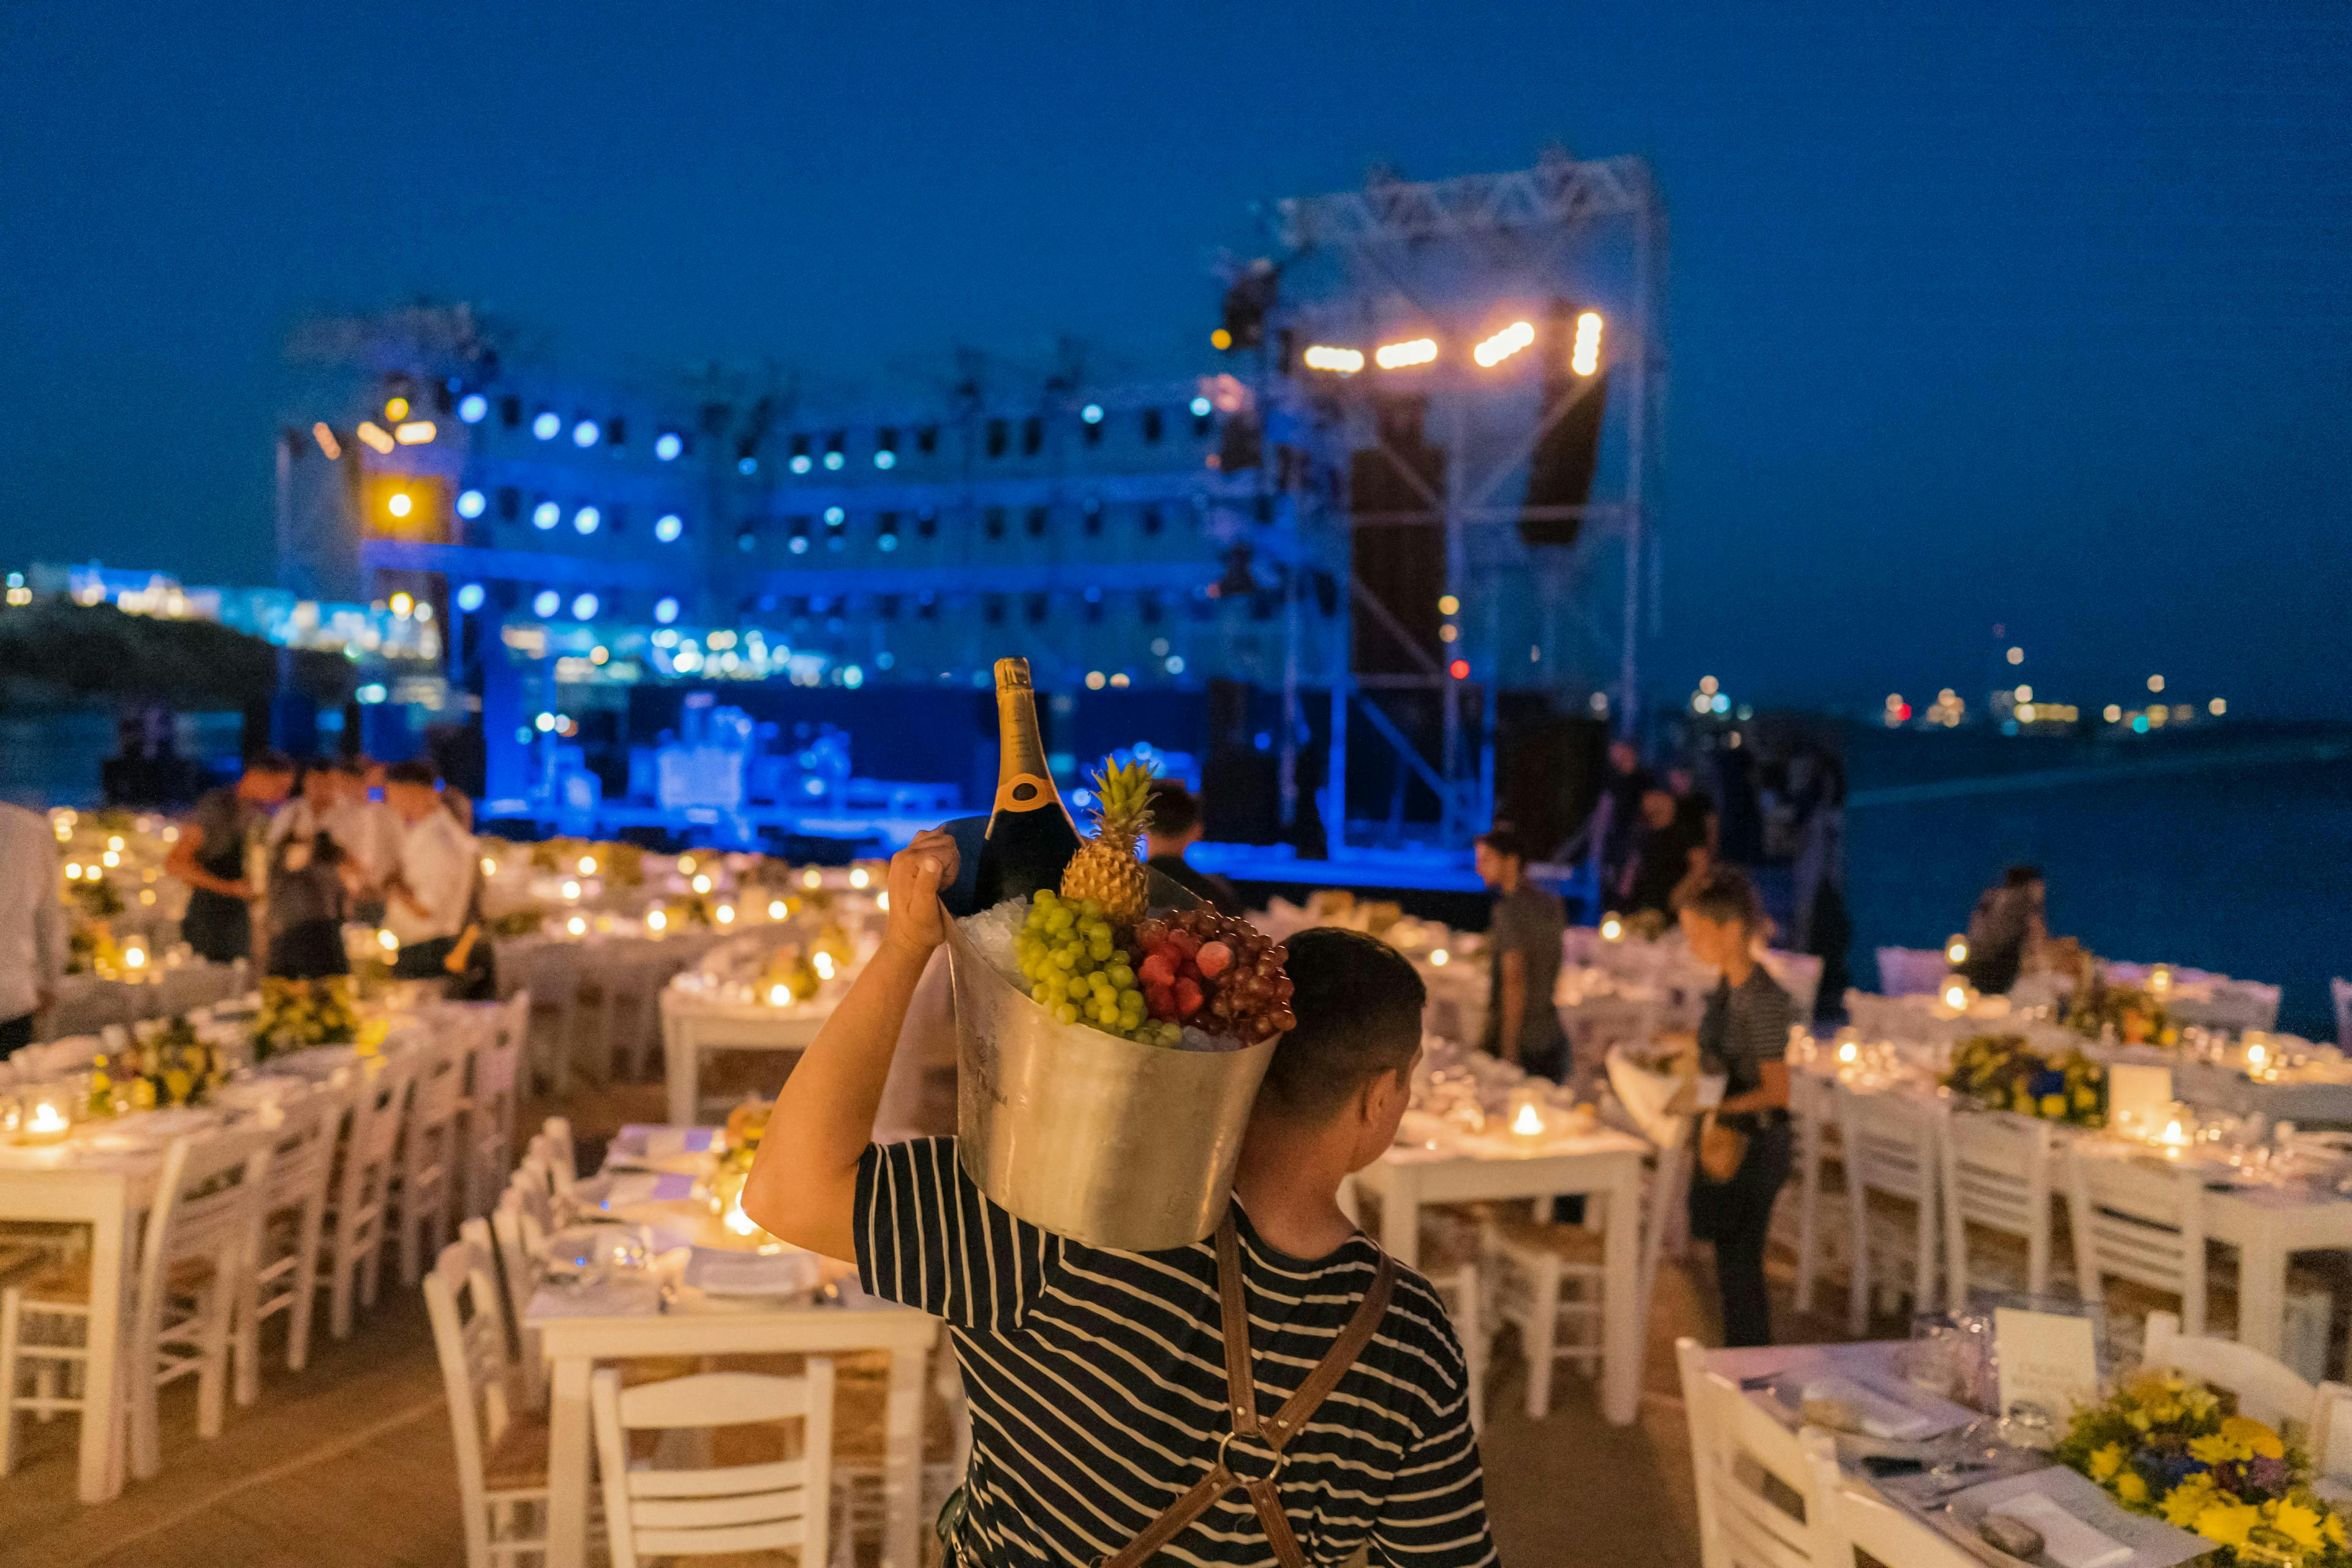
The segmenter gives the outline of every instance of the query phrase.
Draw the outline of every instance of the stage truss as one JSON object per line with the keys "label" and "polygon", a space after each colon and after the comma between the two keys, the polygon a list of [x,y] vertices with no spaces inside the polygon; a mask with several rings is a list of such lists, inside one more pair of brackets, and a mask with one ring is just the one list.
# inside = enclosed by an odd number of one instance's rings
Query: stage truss
{"label": "stage truss", "polygon": [[[1543,691],[1557,710],[1604,714],[1624,733],[1640,722],[1641,646],[1656,614],[1656,441],[1664,366],[1660,306],[1666,247],[1665,217],[1647,164],[1637,157],[1580,162],[1553,152],[1528,170],[1415,184],[1379,174],[1360,191],[1276,202],[1263,212],[1282,284],[1255,363],[1270,452],[1290,446],[1300,459],[1268,470],[1307,564],[1342,577],[1348,613],[1386,622],[1402,645],[1412,640],[1351,567],[1353,530],[1432,527],[1444,530],[1444,582],[1432,589],[1458,600],[1457,639],[1410,674],[1357,675],[1347,654],[1311,671],[1295,656],[1286,664],[1282,774],[1286,819],[1297,810],[1297,742],[1307,692],[1328,677],[1330,710],[1324,826],[1334,854],[1347,840],[1347,758],[1351,728],[1370,730],[1440,801],[1440,839],[1459,847],[1493,818],[1496,696],[1503,691]],[[1467,349],[1498,322],[1562,300],[1601,312],[1609,402],[1595,485],[1583,505],[1528,509],[1516,503],[1538,438],[1600,383],[1583,378],[1557,396],[1529,387],[1528,365],[1565,346],[1543,341],[1500,373],[1473,365]],[[1424,438],[1445,453],[1443,490],[1417,484],[1423,506],[1374,514],[1353,510],[1345,483],[1352,453],[1384,446],[1371,415],[1374,396],[1402,390],[1428,398]],[[1406,370],[1319,374],[1297,358],[1314,342],[1372,346],[1427,334],[1442,346],[1437,360]],[[1387,707],[1411,692],[1434,693],[1444,707],[1444,737],[1432,754],[1410,737]],[[1528,544],[1521,521],[1579,524],[1573,545]],[[1455,658],[1470,665],[1467,679],[1448,673]],[[1308,573],[1290,573],[1294,596]]]}

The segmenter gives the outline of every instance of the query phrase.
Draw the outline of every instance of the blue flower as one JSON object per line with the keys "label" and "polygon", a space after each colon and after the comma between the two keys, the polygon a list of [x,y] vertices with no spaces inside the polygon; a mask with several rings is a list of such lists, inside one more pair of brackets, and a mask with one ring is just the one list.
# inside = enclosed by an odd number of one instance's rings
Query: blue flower
{"label": "blue flower", "polygon": [[2063,1092],[2065,1086],[2064,1077],[2062,1071],[2045,1068],[2033,1076],[2029,1084],[2029,1092],[2037,1098]]}

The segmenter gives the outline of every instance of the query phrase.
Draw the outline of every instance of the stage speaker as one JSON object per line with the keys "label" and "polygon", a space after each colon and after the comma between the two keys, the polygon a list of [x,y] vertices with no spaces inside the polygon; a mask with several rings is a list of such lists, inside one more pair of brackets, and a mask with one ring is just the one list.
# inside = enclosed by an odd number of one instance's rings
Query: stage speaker
{"label": "stage speaker", "polygon": [[1353,576],[1387,613],[1385,617],[1358,605],[1352,616],[1351,668],[1360,674],[1426,674],[1444,664],[1437,599],[1445,592],[1444,534],[1439,505],[1445,489],[1445,453],[1424,439],[1425,397],[1402,395],[1382,397],[1374,405],[1379,443],[1351,455],[1349,474],[1350,538]]}
{"label": "stage speaker", "polygon": [[1546,368],[1541,411],[1551,422],[1540,432],[1530,457],[1528,480],[1518,530],[1528,545],[1573,545],[1580,530],[1580,518],[1552,515],[1553,510],[1587,506],[1597,468],[1608,379],[1606,368],[1589,377],[1574,374],[1567,347],[1573,342],[1578,307],[1556,300],[1548,311],[1544,342],[1549,359]]}

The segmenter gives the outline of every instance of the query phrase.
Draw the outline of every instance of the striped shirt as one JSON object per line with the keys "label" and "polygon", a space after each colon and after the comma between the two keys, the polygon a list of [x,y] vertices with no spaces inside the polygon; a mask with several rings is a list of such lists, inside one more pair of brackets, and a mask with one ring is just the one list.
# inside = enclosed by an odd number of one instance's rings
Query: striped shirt
{"label": "striped shirt", "polygon": [[[972,1450],[957,1552],[974,1565],[1094,1564],[1125,1546],[1211,1468],[1229,1423],[1214,1241],[1149,1255],[1095,1248],[1040,1231],[990,1202],[962,1171],[952,1138],[870,1146],[859,1166],[856,1216],[860,1277],[867,1291],[946,1320],[971,1400]],[[1438,1296],[1420,1274],[1402,1268],[1375,1339],[1291,1445],[1277,1484],[1290,1522],[1309,1562],[1336,1564],[1364,1545],[1373,1562],[1456,1568],[1494,1563],[1462,1351]],[[1313,1263],[1290,1258],[1264,1243],[1235,1204],[1260,1415],[1270,1418],[1335,1341],[1372,1280],[1379,1251],[1360,1235]],[[1160,1557],[1185,1564],[1262,1567],[1276,1559],[1245,1495],[1236,1489],[1175,1538]]]}

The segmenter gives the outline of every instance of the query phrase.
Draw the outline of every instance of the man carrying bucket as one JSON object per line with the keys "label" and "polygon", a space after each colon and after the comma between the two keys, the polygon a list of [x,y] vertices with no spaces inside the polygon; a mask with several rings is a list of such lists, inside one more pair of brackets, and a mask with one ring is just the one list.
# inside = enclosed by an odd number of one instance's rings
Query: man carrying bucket
{"label": "man carrying bucket", "polygon": [[890,1059],[919,976],[947,931],[938,890],[954,880],[957,849],[945,833],[927,832],[890,864],[888,926],[879,949],[789,1078],[742,1198],[747,1214],[776,1237],[857,1264],[866,1289],[947,1320],[972,1406],[973,1451],[963,1490],[940,1524],[951,1562],[971,1568],[1073,1563],[1134,1568],[1164,1546],[1187,1562],[1238,1565],[1333,1563],[1365,1547],[1372,1562],[1465,1568],[1494,1562],[1462,1352],[1437,1294],[1421,1276],[1389,1260],[1340,1211],[1339,1186],[1392,1143],[1418,1048],[1423,987],[1406,960],[1370,938],[1333,929],[1304,931],[1287,941],[1297,1026],[1276,1048],[1244,1139],[1228,1221],[1211,1240],[1149,1255],[1095,1247],[1041,1231],[991,1202],[963,1172],[953,1138],[876,1145],[869,1139]]}

